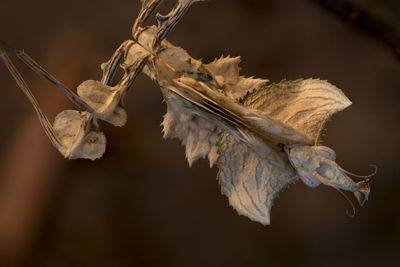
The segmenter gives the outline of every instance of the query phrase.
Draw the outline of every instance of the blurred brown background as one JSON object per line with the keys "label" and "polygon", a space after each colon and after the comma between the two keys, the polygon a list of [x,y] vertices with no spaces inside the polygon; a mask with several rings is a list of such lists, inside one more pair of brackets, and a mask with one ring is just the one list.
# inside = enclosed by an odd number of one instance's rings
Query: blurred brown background
{"label": "blurred brown background", "polygon": [[[221,55],[242,55],[242,74],[271,79],[274,83],[285,79],[316,77],[328,80],[343,90],[354,103],[351,107],[337,115],[327,124],[323,143],[336,150],[339,164],[346,169],[359,174],[371,173],[370,163],[379,166],[379,173],[371,179],[372,194],[366,206],[358,209],[355,218],[346,217],[347,204],[337,192],[327,187],[311,189],[299,182],[281,194],[272,210],[272,225],[265,227],[237,214],[222,195],[216,178],[217,168],[209,169],[206,160],[200,160],[190,169],[185,160],[184,149],[177,140],[163,140],[160,125],[166,107],[157,86],[143,75],[138,78],[128,96],[128,125],[120,129],[101,124],[108,139],[106,155],[94,162],[82,160],[69,161],[62,158],[47,139],[28,101],[15,84],[5,67],[0,66],[0,126],[0,266],[231,266],[400,266],[400,180],[399,154],[400,148],[400,63],[398,55],[400,7],[397,0],[343,1],[279,0],[258,1],[240,0],[214,0],[207,3],[195,4],[169,36],[168,40],[186,49],[194,58],[203,58],[206,63]],[[132,24],[139,9],[139,0],[123,1],[17,1],[1,0],[0,38],[14,47],[24,49],[55,76],[71,88],[75,88],[82,80],[101,78],[100,64],[108,59],[121,42],[129,38]],[[23,66],[18,64],[50,120],[61,110],[72,106],[61,93]],[[169,0],[165,2],[160,11],[165,14],[175,3]]]}

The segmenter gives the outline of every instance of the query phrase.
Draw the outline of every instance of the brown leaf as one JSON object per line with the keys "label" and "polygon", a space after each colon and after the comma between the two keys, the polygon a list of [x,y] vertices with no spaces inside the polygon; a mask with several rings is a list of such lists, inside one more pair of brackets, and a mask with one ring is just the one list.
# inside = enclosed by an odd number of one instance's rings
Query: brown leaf
{"label": "brown leaf", "polygon": [[[297,179],[296,174],[289,164],[280,168],[276,166],[280,163],[272,164],[270,162],[273,157],[265,158],[261,157],[246,145],[242,143],[226,133],[222,133],[218,142],[218,151],[219,157],[217,163],[219,168],[218,179],[221,185],[222,193],[228,197],[230,203],[239,213],[265,225],[270,224],[270,210],[277,195],[286,187]],[[277,153],[274,150],[270,153]]]}
{"label": "brown leaf", "polygon": [[106,141],[104,134],[93,127],[90,113],[86,112],[81,112],[74,110],[65,110],[58,114],[55,119],[53,126],[55,132],[62,145],[59,149],[62,154],[67,158],[71,159],[84,158],[93,160],[101,157],[105,150]]}
{"label": "brown leaf", "polygon": [[78,86],[77,91],[78,94],[81,98],[84,101],[99,114],[100,114],[102,119],[116,126],[121,126],[125,125],[127,119],[127,115],[125,109],[120,106],[121,98],[121,94],[118,87],[114,87],[108,86],[98,81],[88,80],[83,82]]}
{"label": "brown leaf", "polygon": [[317,143],[320,133],[323,128],[326,121],[335,113],[351,105],[351,101],[345,96],[341,90],[328,82],[317,79],[300,80],[292,81],[282,81],[277,84],[273,84],[266,86],[262,86],[247,95],[243,100],[244,105],[264,112],[264,114],[293,128]]}
{"label": "brown leaf", "polygon": [[210,162],[210,167],[212,167],[215,162],[217,157],[215,144],[217,140],[218,129],[215,125],[201,117],[194,114],[184,107],[188,105],[180,97],[164,89],[161,89],[167,104],[167,112],[164,116],[164,119],[162,123],[164,135],[164,138],[179,138],[186,149],[186,156],[190,167],[193,162],[200,158],[208,157]]}

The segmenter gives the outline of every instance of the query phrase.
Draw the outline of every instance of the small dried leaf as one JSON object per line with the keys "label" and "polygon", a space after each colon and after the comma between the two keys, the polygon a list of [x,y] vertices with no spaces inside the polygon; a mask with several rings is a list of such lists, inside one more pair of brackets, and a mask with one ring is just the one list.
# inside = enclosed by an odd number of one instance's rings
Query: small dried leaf
{"label": "small dried leaf", "polygon": [[86,112],[81,112],[73,110],[65,110],[57,115],[54,122],[53,127],[62,145],[60,152],[67,158],[71,159],[84,158],[93,160],[101,157],[105,150],[105,146],[106,142],[105,137],[102,133],[96,130],[93,130],[92,122],[90,113]]}
{"label": "small dried leaf", "polygon": [[120,106],[121,98],[121,94],[117,87],[111,87],[104,84],[98,81],[88,80],[83,82],[78,86],[77,91],[78,95],[91,107],[98,113],[102,115],[101,119],[102,119],[116,126],[121,126],[125,125],[127,119],[127,115],[125,110]]}

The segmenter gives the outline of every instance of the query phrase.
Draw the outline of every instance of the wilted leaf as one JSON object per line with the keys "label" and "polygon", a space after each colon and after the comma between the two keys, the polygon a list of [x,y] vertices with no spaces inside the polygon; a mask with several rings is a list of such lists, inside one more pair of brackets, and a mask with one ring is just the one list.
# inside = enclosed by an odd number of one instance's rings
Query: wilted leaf
{"label": "wilted leaf", "polygon": [[106,139],[103,133],[95,129],[92,125],[91,115],[87,112],[81,112],[73,110],[65,110],[57,115],[54,122],[53,127],[62,146],[59,150],[65,157],[71,159],[84,158],[93,160],[101,157],[105,150]]}
{"label": "wilted leaf", "polygon": [[247,146],[226,133],[222,133],[218,142],[218,151],[219,157],[217,163],[219,168],[218,179],[221,185],[222,193],[229,198],[229,203],[237,210],[239,214],[247,216],[251,219],[265,225],[270,223],[270,210],[277,195],[282,190],[297,179],[296,174],[287,161],[286,168],[279,168],[270,163],[270,158],[266,159],[261,157]]}
{"label": "wilted leaf", "polygon": [[[314,143],[301,133],[281,122],[264,115],[263,113],[257,110],[249,108],[235,102],[232,98],[228,97],[221,93],[221,90],[213,90],[204,83],[188,77],[181,77],[172,81],[174,85],[166,88],[172,91],[196,106],[204,110],[203,114],[211,121],[215,121],[218,117],[226,123],[225,129],[232,133],[238,133],[238,137],[244,128],[261,136],[274,140],[276,144],[280,143],[287,144],[302,144],[311,145]],[[213,115],[210,118],[207,114]]]}
{"label": "wilted leaf", "polygon": [[184,107],[188,104],[184,103],[184,100],[172,93],[164,89],[162,89],[163,94],[167,104],[167,112],[164,116],[164,119],[162,123],[164,135],[164,138],[179,138],[185,146],[186,150],[186,155],[189,165],[191,166],[193,162],[200,158],[208,157],[210,162],[210,168],[215,162],[217,157],[215,144],[217,140],[217,135],[219,131],[216,126],[203,118],[194,114]]}
{"label": "wilted leaf", "polygon": [[335,113],[351,105],[351,101],[339,89],[328,82],[317,79],[306,79],[308,80],[282,81],[277,84],[272,84],[267,86],[263,85],[247,95],[242,102],[245,106],[265,112],[264,114],[285,124],[292,127],[317,143],[321,131],[326,121]]}
{"label": "wilted leaf", "polygon": [[108,86],[98,81],[88,80],[83,82],[78,86],[77,91],[78,95],[91,107],[98,113],[102,115],[101,119],[102,119],[116,126],[121,126],[125,125],[127,119],[127,115],[125,110],[119,105],[121,101],[121,92],[118,87],[114,87]]}

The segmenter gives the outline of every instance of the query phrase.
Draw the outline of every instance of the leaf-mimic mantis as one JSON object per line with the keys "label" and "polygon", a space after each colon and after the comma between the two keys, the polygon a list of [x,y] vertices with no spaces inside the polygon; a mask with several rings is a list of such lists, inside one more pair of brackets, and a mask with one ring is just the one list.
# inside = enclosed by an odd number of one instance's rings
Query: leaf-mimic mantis
{"label": "leaf-mimic mantis", "polygon": [[[101,65],[103,75],[100,81],[87,80],[79,85],[76,93],[65,86],[45,70],[26,53],[14,49],[1,42],[0,51],[2,59],[19,86],[31,102],[49,139],[64,157],[71,159],[84,158],[93,160],[101,157],[105,150],[106,141],[97,120],[104,120],[116,126],[124,126],[127,116],[123,101],[138,74],[143,73],[156,82],[160,87],[167,105],[167,112],[162,123],[164,137],[178,137],[186,147],[186,155],[190,166],[197,158],[208,157],[211,167],[215,164],[219,167],[218,179],[224,193],[229,199],[230,204],[241,214],[263,224],[270,224],[270,210],[277,194],[290,184],[299,179],[312,188],[322,184],[353,192],[361,205],[367,200],[370,189],[366,180],[356,183],[335,162],[335,153],[332,149],[319,145],[320,132],[331,115],[348,107],[351,103],[341,90],[327,82],[317,79],[285,81],[275,84],[263,79],[247,78],[239,75],[239,58],[222,57],[207,64],[193,58],[183,49],[168,42],[165,38],[191,5],[202,0],[179,0],[170,13],[163,16],[157,13],[158,26],[144,26],[145,20],[159,4],[161,0],[142,0],[142,8],[133,26],[131,39],[122,43],[108,62]],[[7,55],[14,54],[33,70],[56,86],[77,106],[79,110],[66,110],[57,115],[53,124],[48,121],[24,80]],[[122,68],[124,75],[116,85],[111,85],[117,68]]]}

